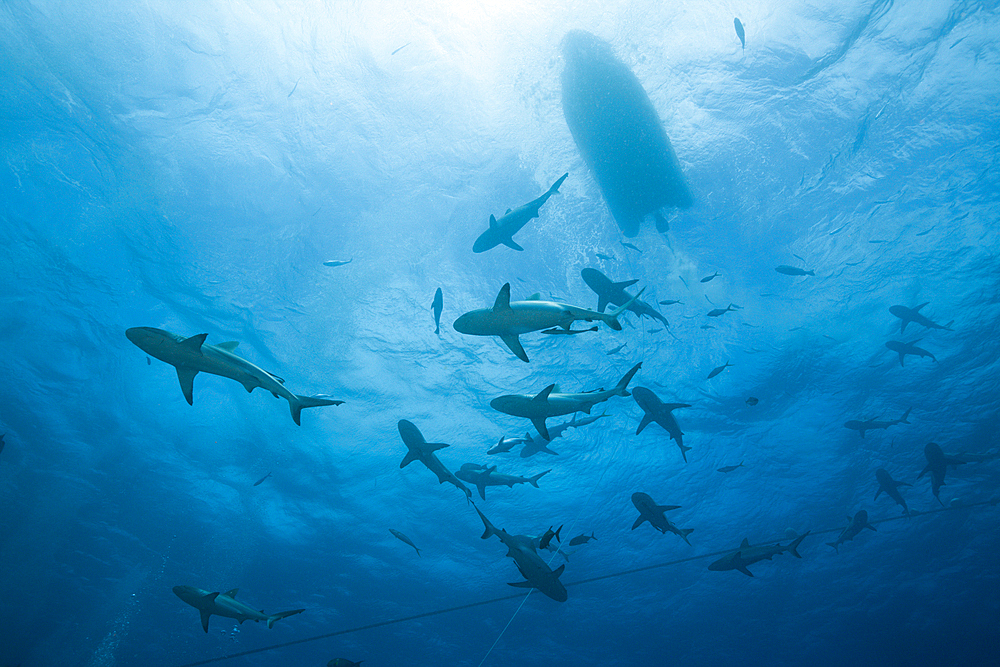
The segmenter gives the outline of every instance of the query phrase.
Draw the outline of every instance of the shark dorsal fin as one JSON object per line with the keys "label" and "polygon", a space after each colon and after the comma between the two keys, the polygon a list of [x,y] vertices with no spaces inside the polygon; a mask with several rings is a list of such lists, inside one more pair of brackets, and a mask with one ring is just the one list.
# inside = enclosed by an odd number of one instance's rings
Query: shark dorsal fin
{"label": "shark dorsal fin", "polygon": [[502,312],[510,309],[510,283],[505,283],[498,293],[492,311],[496,313]]}
{"label": "shark dorsal fin", "polygon": [[543,403],[547,402],[549,396],[553,391],[556,386],[555,384],[551,384],[534,397],[531,401],[536,402]]}
{"label": "shark dorsal fin", "polygon": [[748,538],[744,538],[740,545],[740,549],[747,548],[751,545],[748,543]]}
{"label": "shark dorsal fin", "polygon": [[238,593],[239,589],[237,587],[226,592],[224,595],[229,597],[231,598],[235,598]]}
{"label": "shark dorsal fin", "polygon": [[508,208],[505,213],[505,215],[510,214],[512,210],[513,209]]}
{"label": "shark dorsal fin", "polygon": [[499,225],[498,224],[493,214],[491,214],[489,224],[491,229],[495,228]]}
{"label": "shark dorsal fin", "polygon": [[638,279],[631,280],[613,283],[614,287],[619,288],[624,288],[633,285],[639,281]]}
{"label": "shark dorsal fin", "polygon": [[541,300],[540,293],[536,292],[526,298],[525,300],[528,301],[537,301]]}
{"label": "shark dorsal fin", "polygon": [[914,312],[918,312],[924,307],[929,304],[929,302],[925,302],[925,303],[919,305],[914,308]]}
{"label": "shark dorsal fin", "polygon": [[207,337],[208,333],[203,333],[192,336],[180,342],[180,345],[187,347],[199,352],[201,351],[201,347]]}
{"label": "shark dorsal fin", "polygon": [[560,577],[563,572],[565,569],[565,564],[563,564],[553,572],[553,573],[556,578]]}
{"label": "shark dorsal fin", "polygon": [[217,347],[227,351],[231,352],[236,349],[239,345],[239,341],[226,341],[228,342],[219,343],[215,345]]}

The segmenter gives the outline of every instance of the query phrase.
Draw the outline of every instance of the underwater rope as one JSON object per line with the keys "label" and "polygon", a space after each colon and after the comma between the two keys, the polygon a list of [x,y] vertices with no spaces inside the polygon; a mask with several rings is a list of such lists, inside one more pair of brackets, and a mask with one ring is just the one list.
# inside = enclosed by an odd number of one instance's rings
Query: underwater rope
{"label": "underwater rope", "polygon": [[[300,639],[183,664],[177,667],[193,667],[218,662],[342,635],[410,621],[451,612],[513,599],[521,598],[523,594],[518,593],[470,603],[346,629]],[[724,550],[706,553],[607,574],[567,583],[566,587],[619,577],[646,571],[726,554],[733,552],[736,548],[729,548]],[[953,507],[943,507],[908,515],[904,514],[869,522],[874,525],[907,518],[934,514],[951,511],[958,511],[986,505],[997,506],[997,498]],[[843,526],[816,531],[811,531],[810,535],[819,535],[841,531]],[[776,540],[764,540],[760,544],[784,541],[784,536]]]}

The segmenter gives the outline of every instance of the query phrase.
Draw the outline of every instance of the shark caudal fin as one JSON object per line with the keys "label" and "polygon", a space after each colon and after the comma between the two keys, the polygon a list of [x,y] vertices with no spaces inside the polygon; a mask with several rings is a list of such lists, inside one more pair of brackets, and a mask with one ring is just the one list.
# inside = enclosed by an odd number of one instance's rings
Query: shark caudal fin
{"label": "shark caudal fin", "polygon": [[682,538],[683,538],[686,543],[691,544],[689,540],[688,539],[688,535],[693,532],[694,529],[680,529],[680,533]]}
{"label": "shark caudal fin", "polygon": [[479,516],[484,524],[485,529],[481,539],[487,539],[493,535],[499,535],[499,533],[493,525],[478,508],[473,502],[473,504]]}
{"label": "shark caudal fin", "polygon": [[546,196],[550,196],[553,194],[558,192],[559,188],[568,176],[568,171],[556,181],[550,188],[546,193]]}
{"label": "shark caudal fin", "polygon": [[627,390],[628,384],[636,373],[642,366],[642,362],[639,362],[625,374],[616,386],[614,390],[615,394],[620,396],[627,397],[631,395]]}
{"label": "shark caudal fin", "polygon": [[291,413],[293,420],[297,425],[301,425],[300,419],[301,411],[304,408],[344,404],[344,400],[331,399],[321,396],[305,396],[293,395],[295,400],[289,399],[289,404]]}
{"label": "shark caudal fin", "polygon": [[617,317],[624,312],[639,299],[640,295],[645,291],[645,286],[633,297],[625,304],[605,314],[601,313],[601,320],[605,322],[611,329],[618,331],[622,330],[622,325],[618,322]]}
{"label": "shark caudal fin", "polygon": [[910,424],[909,420],[908,422],[908,417],[912,409],[912,407],[908,408],[899,420],[899,423]]}
{"label": "shark caudal fin", "polygon": [[790,553],[797,558],[801,558],[801,556],[798,552],[797,549],[800,544],[805,537],[810,534],[811,531],[807,531],[801,535],[789,544],[787,548]]}
{"label": "shark caudal fin", "polygon": [[303,609],[299,609],[295,610],[287,611],[277,613],[269,616],[267,620],[268,629],[272,628],[274,623],[278,620],[294,615],[301,613],[305,610]]}
{"label": "shark caudal fin", "polygon": [[685,446],[679,443],[678,442],[678,447],[680,448],[682,455],[683,460],[687,463],[686,452],[691,450],[693,448],[689,446]]}
{"label": "shark caudal fin", "polygon": [[527,480],[530,484],[536,488],[539,488],[537,483],[540,478],[552,470],[550,469],[531,477]]}
{"label": "shark caudal fin", "polygon": [[838,554],[839,552],[839,548],[838,543],[834,542],[828,542],[827,545],[833,547]]}

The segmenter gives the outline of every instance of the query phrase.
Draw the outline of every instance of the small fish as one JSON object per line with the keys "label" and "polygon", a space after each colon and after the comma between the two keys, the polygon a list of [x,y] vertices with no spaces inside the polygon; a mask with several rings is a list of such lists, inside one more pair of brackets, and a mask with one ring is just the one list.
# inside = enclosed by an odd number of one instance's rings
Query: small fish
{"label": "small fish", "polygon": [[804,258],[794,253],[793,252],[793,256],[800,260],[804,262],[805,260]]}
{"label": "small fish", "polygon": [[884,243],[887,241],[883,239],[875,239],[867,241],[871,244],[879,244]]}
{"label": "small fish", "polygon": [[718,317],[728,312],[736,310],[731,303],[727,308],[723,309],[714,309],[707,314],[707,316],[712,317]]}
{"label": "small fish", "polygon": [[626,342],[607,352],[606,354],[609,356],[616,354],[622,350],[627,344],[627,342]]}
{"label": "small fish", "polygon": [[435,334],[439,334],[440,330],[440,319],[443,307],[443,295],[442,288],[438,287],[432,302],[431,308],[433,312],[435,324],[436,324]]}
{"label": "small fish", "polygon": [[759,399],[755,397],[751,396],[745,400],[746,405],[751,406],[755,406],[759,403]]}
{"label": "small fish", "polygon": [[663,330],[662,328],[655,328],[657,329],[652,329],[646,332],[649,334],[652,334],[660,332],[664,331]]}
{"label": "small fish", "polygon": [[707,377],[707,379],[711,379],[719,374],[728,367],[733,366],[727,361],[725,365],[713,369]]}
{"label": "small fish", "polygon": [[555,335],[573,335],[588,332],[597,331],[599,327],[595,326],[588,329],[576,330],[568,329],[564,329],[557,327],[550,329],[544,330],[540,333]]}
{"label": "small fish", "polygon": [[354,260],[352,258],[348,260],[329,260],[323,262],[324,265],[330,267],[336,267],[345,265],[350,263]]}
{"label": "small fish", "polygon": [[551,527],[541,536],[538,549],[547,549],[553,537],[555,537],[557,541],[561,542],[559,535],[563,526],[561,524],[560,528],[553,532],[552,527]]}
{"label": "small fish", "polygon": [[616,258],[613,256],[601,253],[595,253],[596,257],[603,260],[610,261],[614,260]]}
{"label": "small fish", "polygon": [[5,445],[4,438],[6,434],[2,434],[4,435],[0,435],[0,452],[1,454],[3,450]]}
{"label": "small fish", "polygon": [[683,306],[683,302],[679,300],[662,300],[658,302],[661,305],[667,305],[682,304]]}
{"label": "small fish", "polygon": [[707,283],[711,281],[716,277],[720,276],[722,274],[716,271],[713,275],[705,277],[700,280],[701,283]]}
{"label": "small fish", "polygon": [[408,42],[402,46],[392,51],[390,55],[393,56],[411,44],[411,42]]}
{"label": "small fish", "polygon": [[410,539],[404,534],[394,529],[389,528],[389,532],[398,539],[403,542],[415,549],[419,558],[421,549],[416,547]]}
{"label": "small fish", "polygon": [[642,251],[640,249],[631,243],[622,241],[623,242],[619,242],[625,247],[634,250],[640,253],[641,255]]}
{"label": "small fish", "polygon": [[745,32],[744,27],[739,18],[734,18],[734,25],[736,33],[741,42],[741,46],[745,52]]}
{"label": "small fish", "polygon": [[725,466],[716,470],[719,472],[724,473],[728,473],[733,471],[739,468],[739,467],[743,467],[743,460],[739,465],[736,465]]}
{"label": "small fish", "polygon": [[571,539],[568,546],[576,546],[584,544],[592,540],[597,540],[593,533],[589,536],[582,534]]}
{"label": "small fish", "polygon": [[256,481],[253,485],[254,487],[258,486],[264,482],[267,479],[272,476],[272,472],[268,472],[265,476]]}
{"label": "small fish", "polygon": [[807,271],[803,269],[786,265],[780,265],[775,267],[775,271],[785,275],[796,276],[815,276],[814,270],[809,270]]}
{"label": "small fish", "polygon": [[296,81],[292,89],[288,94],[287,97],[290,98],[297,88],[298,85],[301,79],[301,76],[300,79]]}
{"label": "small fish", "polygon": [[936,225],[928,229],[921,232],[915,234],[915,236],[924,236],[931,232],[936,226]]}
{"label": "small fish", "polygon": [[713,326],[708,324],[705,324],[700,327],[702,330],[714,329],[717,328]]}
{"label": "small fish", "polygon": [[689,288],[688,284],[682,275],[679,275],[678,277],[682,282],[685,286]]}
{"label": "small fish", "polygon": [[331,660],[327,663],[327,667],[361,667],[361,663],[364,661],[359,661],[355,662],[342,658],[336,658]]}

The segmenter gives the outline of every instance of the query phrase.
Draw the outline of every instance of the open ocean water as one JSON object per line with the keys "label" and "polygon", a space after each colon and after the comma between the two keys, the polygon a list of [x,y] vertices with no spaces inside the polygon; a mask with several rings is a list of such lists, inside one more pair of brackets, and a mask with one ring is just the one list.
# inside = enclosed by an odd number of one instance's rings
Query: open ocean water
{"label": "open ocean water", "polygon": [[[364,665],[995,665],[1000,655],[1000,7],[997,2],[791,0],[787,2],[0,0],[0,666]],[[621,332],[603,321],[573,323],[574,334],[519,337],[528,364],[496,336],[468,336],[453,322],[476,308],[491,310],[505,282],[513,302],[539,299],[596,310],[599,298],[583,277],[596,270],[648,305],[647,316],[620,315]],[[488,453],[503,437],[536,439],[535,423],[490,407],[498,396],[611,390],[640,361],[626,392],[610,395],[534,455]],[[486,487],[438,477],[419,460],[401,468],[409,421],[429,443],[449,443],[436,451],[443,476],[484,465],[533,483]],[[181,370],[161,357],[234,354],[267,371],[244,381]],[[564,173],[569,175],[511,240],[474,254],[473,244],[502,215],[542,196]],[[268,625],[212,615],[205,633],[195,605],[234,599],[266,614],[305,610]],[[660,422],[640,428],[642,386],[663,402],[685,405],[672,411],[686,455]],[[668,509],[663,534],[647,522],[632,529],[641,492]],[[299,427],[291,419],[295,396],[323,396],[344,404],[306,408]],[[172,332],[144,351],[124,333],[141,326]],[[876,470],[912,486],[898,486],[910,515],[883,491]],[[506,585],[529,580],[564,587],[566,597]],[[520,547],[520,561],[485,526],[476,509]],[[840,534],[864,511],[874,529]],[[443,292],[440,333],[435,335],[434,293]],[[901,305],[925,316],[901,329]],[[781,545],[772,559],[740,545]],[[886,343],[914,344],[921,352],[902,357]],[[940,446],[940,472],[921,473]],[[203,589],[189,605],[173,589]]]}

